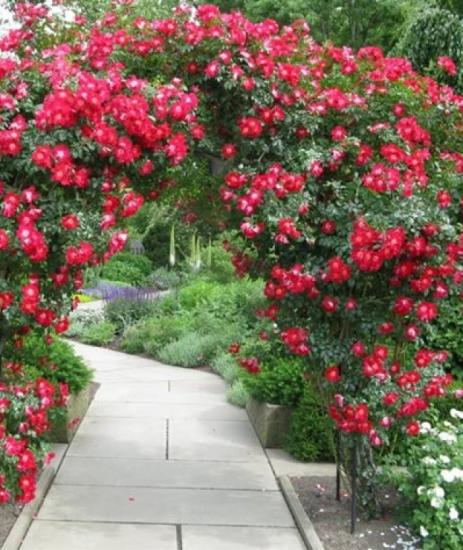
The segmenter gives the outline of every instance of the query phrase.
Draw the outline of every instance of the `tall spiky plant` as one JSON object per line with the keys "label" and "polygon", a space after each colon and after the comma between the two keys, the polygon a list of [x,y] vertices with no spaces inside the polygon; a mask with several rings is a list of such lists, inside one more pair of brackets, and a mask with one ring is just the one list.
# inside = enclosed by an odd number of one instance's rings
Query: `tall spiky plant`
{"label": "tall spiky plant", "polygon": [[169,263],[170,267],[174,267],[176,263],[176,259],[175,238],[175,228],[174,224],[172,224],[170,234],[170,240],[169,259]]}

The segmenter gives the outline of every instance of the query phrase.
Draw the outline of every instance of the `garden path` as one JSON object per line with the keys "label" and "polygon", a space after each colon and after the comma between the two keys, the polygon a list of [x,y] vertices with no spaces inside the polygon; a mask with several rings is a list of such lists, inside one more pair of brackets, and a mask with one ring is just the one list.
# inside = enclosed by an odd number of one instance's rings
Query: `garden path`
{"label": "garden path", "polygon": [[22,545],[21,550],[302,550],[303,546],[267,458],[244,411],[225,402],[225,383],[212,373],[166,366],[151,360],[75,343],[75,348],[95,370],[100,387],[68,450],[55,479]]}

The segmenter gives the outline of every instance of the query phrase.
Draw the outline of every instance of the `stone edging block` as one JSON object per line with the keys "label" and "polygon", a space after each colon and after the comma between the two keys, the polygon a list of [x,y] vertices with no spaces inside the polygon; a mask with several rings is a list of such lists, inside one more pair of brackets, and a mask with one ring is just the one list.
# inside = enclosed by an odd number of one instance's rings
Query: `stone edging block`
{"label": "stone edging block", "polygon": [[308,550],[325,550],[324,546],[319,537],[312,522],[306,513],[288,476],[280,476],[278,479],[283,495],[294,518],[296,525],[305,544]]}
{"label": "stone edging block", "polygon": [[249,418],[264,448],[281,448],[283,444],[289,429],[289,425],[292,412],[290,408],[282,406],[258,401],[251,397],[247,402],[246,409]]}

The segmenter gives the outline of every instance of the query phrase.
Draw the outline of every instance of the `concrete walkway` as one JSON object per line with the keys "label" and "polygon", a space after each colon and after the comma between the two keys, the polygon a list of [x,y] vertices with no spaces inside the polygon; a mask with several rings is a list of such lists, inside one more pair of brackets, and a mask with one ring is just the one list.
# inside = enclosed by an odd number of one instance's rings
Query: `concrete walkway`
{"label": "concrete walkway", "polygon": [[162,365],[154,361],[107,350],[76,344],[76,349],[96,371],[96,379],[101,386],[69,449],[53,484],[22,545],[20,550],[303,550],[303,545],[276,481],[273,471],[244,411],[225,403],[225,383],[214,374]]}

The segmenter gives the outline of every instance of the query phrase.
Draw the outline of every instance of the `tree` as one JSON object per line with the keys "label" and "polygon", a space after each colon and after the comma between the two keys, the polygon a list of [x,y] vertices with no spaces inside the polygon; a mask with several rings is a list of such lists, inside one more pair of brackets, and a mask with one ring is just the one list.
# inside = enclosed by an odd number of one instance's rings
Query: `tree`
{"label": "tree", "polygon": [[[421,12],[411,19],[410,23],[403,36],[396,47],[396,51],[410,59],[416,69],[422,72],[431,74],[443,82],[455,86],[461,91],[463,83],[463,21],[456,13],[440,8],[431,8]],[[438,66],[438,62],[440,57],[448,57],[458,64],[454,74],[450,74]]]}
{"label": "tree", "polygon": [[238,9],[255,21],[267,18],[272,18],[283,24],[288,24],[297,19],[306,19],[310,26],[316,39],[323,42],[329,40],[333,41],[337,45],[349,45],[355,48],[368,44],[373,44],[381,46],[387,51],[393,46],[400,35],[402,26],[407,19],[407,15],[412,7],[417,5],[419,1],[392,0],[290,0],[283,2],[276,0],[229,0],[216,2],[222,10],[227,11]]}

